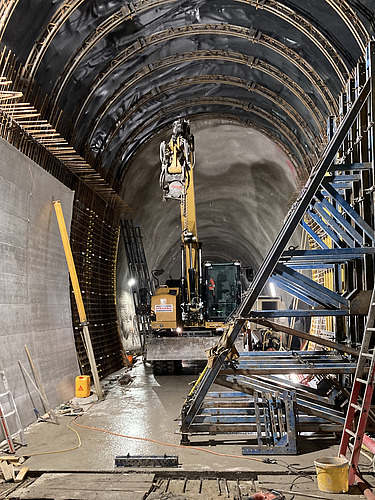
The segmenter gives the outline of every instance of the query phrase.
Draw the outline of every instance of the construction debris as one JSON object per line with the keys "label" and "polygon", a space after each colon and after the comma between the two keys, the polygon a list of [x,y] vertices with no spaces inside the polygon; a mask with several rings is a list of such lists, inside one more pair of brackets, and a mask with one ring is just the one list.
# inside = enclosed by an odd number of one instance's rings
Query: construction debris
{"label": "construction debris", "polygon": [[3,479],[3,481],[8,482],[12,481],[17,483],[22,482],[25,478],[29,470],[27,466],[21,466],[25,459],[23,457],[11,456],[0,456],[0,472],[1,470],[0,480]]}

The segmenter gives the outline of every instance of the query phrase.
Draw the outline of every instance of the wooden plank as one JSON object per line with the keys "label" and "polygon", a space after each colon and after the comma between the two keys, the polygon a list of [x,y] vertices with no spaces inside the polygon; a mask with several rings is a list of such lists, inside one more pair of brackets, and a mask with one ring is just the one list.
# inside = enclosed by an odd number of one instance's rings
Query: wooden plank
{"label": "wooden plank", "polygon": [[19,482],[23,481],[27,474],[29,470],[29,468],[25,466],[21,468],[21,469],[18,473],[15,479],[16,484],[18,482]]}
{"label": "wooden plank", "polygon": [[13,465],[6,463],[8,462],[2,461],[1,460],[0,465],[1,471],[6,482],[13,481],[15,477]]}
{"label": "wooden plank", "polygon": [[21,488],[12,494],[14,499],[23,499],[28,500],[53,498],[57,500],[97,500],[105,498],[109,500],[144,500],[154,482],[154,474],[121,474],[113,473],[109,474],[93,473],[45,473],[27,488]]}
{"label": "wooden plank", "polygon": [[54,487],[65,487],[70,488],[73,484],[75,489],[77,484],[81,487],[92,486],[92,484],[96,484],[99,489],[103,489],[113,483],[123,488],[136,488],[153,484],[154,474],[121,474],[83,473],[45,473],[33,484],[37,484],[38,481],[42,482],[47,485],[52,483]]}
{"label": "wooden plank", "polygon": [[115,491],[107,490],[104,496],[102,491],[93,491],[93,490],[84,492],[81,490],[57,491],[53,488],[40,488],[32,489],[32,487],[18,490],[12,493],[13,500],[40,500],[45,499],[52,500],[50,499],[59,500],[103,500],[104,497],[106,500],[142,500],[146,498],[146,492],[139,493],[131,492],[126,493],[122,491]]}
{"label": "wooden plank", "polygon": [[21,457],[19,457],[12,455],[6,455],[4,456],[0,456],[0,461],[15,462],[19,462]]}

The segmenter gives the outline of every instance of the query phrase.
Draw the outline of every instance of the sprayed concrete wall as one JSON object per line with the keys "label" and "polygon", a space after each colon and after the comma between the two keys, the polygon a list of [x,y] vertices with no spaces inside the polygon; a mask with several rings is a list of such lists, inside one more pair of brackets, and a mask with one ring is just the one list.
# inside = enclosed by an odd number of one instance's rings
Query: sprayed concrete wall
{"label": "sprayed concrete wall", "polygon": [[33,407],[43,414],[44,408],[40,397],[19,366],[18,359],[22,362],[28,372],[32,372],[23,346],[27,345],[52,407],[74,396],[74,381],[79,372],[72,327],[68,271],[52,201],[61,200],[66,223],[69,231],[74,193],[5,141],[0,140],[0,243],[1,249],[0,270],[0,362],[6,375],[10,389],[15,399],[22,423],[25,427],[36,419]]}
{"label": "sprayed concrete wall", "polygon": [[[259,267],[278,233],[289,208],[297,187],[296,173],[288,158],[274,142],[256,130],[221,120],[200,120],[191,122],[191,130],[195,137],[196,163],[194,175],[198,236],[203,245],[203,259],[219,262],[238,260],[245,266]],[[124,181],[122,195],[133,209],[132,219],[140,225],[149,270],[162,268],[166,271],[160,278],[161,284],[171,277],[176,278],[180,276],[181,259],[180,252],[181,230],[180,209],[178,203],[173,200],[162,203],[162,191],[159,185],[160,167],[159,147],[162,140],[170,140],[171,128],[162,132],[147,144],[128,167],[128,172]],[[117,301],[119,321],[126,345],[131,346],[133,337],[130,319],[134,309],[128,283],[126,258],[120,243],[117,267]],[[290,244],[299,245],[298,236]]]}

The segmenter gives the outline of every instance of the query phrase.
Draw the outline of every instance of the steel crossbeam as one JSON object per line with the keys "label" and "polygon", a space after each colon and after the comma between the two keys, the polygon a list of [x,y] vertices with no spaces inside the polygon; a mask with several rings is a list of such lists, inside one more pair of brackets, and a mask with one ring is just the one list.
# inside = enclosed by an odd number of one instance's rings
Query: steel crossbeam
{"label": "steel crossbeam", "polygon": [[356,171],[371,170],[373,166],[372,162],[364,162],[362,163],[353,163],[349,164],[341,163],[333,163],[330,167],[328,171],[330,172],[341,171]]}
{"label": "steel crossbeam", "polygon": [[322,303],[311,299],[308,295],[304,293],[304,290],[298,290],[292,285],[285,281],[281,276],[277,275],[272,275],[272,281],[280,288],[309,305],[313,307],[319,307]]}
{"label": "steel crossbeam", "polygon": [[[224,424],[216,423],[193,423],[190,428],[190,432],[195,435],[204,434],[204,435],[231,434],[231,435],[242,434],[242,439],[244,439],[243,433],[257,433],[257,424],[254,416],[254,421],[250,421],[245,423],[239,423],[233,422]],[[327,421],[326,419],[313,415],[301,414],[299,417],[298,428],[299,432],[341,432],[342,430],[342,424]]]}
{"label": "steel crossbeam", "polygon": [[375,254],[375,247],[358,247],[356,248],[341,248],[322,250],[290,250],[283,252],[280,262],[287,263],[289,267],[290,264],[296,262],[300,263],[319,262],[341,263],[363,257],[366,254]]}
{"label": "steel crossbeam", "polygon": [[315,201],[313,208],[314,210],[321,219],[324,219],[325,223],[329,226],[336,236],[337,241],[340,241],[340,239],[346,243],[350,247],[355,247],[355,239],[350,236],[347,232],[342,229],[339,223],[343,220],[342,216],[334,217],[333,218],[332,213],[329,213],[323,203],[319,202],[320,201]]}
{"label": "steel crossbeam", "polygon": [[319,237],[313,229],[311,229],[309,225],[303,220],[302,219],[300,223],[303,228],[309,235],[319,246],[322,249],[327,249],[329,248]]}
{"label": "steel crossbeam", "polygon": [[[375,235],[374,237],[374,231],[350,205],[332,186],[330,182],[329,178],[325,177],[322,182],[322,187],[346,213],[361,229],[365,233],[367,234],[374,244]],[[360,245],[363,241],[363,238],[359,241]],[[342,218],[342,214],[341,213],[341,220],[346,220]]]}
{"label": "steel crossbeam", "polygon": [[312,309],[308,310],[302,309],[292,309],[290,310],[272,310],[252,311],[249,315],[248,319],[259,318],[274,318],[283,317],[287,318],[294,317],[311,317],[342,316],[346,316],[350,314],[348,310],[328,309]]}
{"label": "steel crossbeam", "polygon": [[356,368],[356,363],[349,363],[348,360],[341,355],[334,352],[322,351],[253,351],[243,353],[231,368],[223,366],[219,374],[231,374],[235,375],[239,374],[260,375],[278,374],[299,373],[303,374],[326,373],[330,374],[339,373],[354,373]]}
{"label": "steel crossbeam", "polygon": [[[298,199],[295,203],[280,232],[267,255],[237,311],[237,315],[223,335],[216,349],[212,349],[213,356],[189,394],[181,411],[181,425],[182,443],[188,443],[187,435],[195,417],[201,406],[208,391],[218,374],[244,323],[260,293],[277,264],[288,242],[316,194],[327,172],[331,166],[345,138],[370,94],[371,86],[371,75],[364,84],[356,99],[338,126],[335,133],[311,174]],[[355,247],[354,242],[350,246]]]}
{"label": "steel crossbeam", "polygon": [[274,268],[274,274],[288,283],[291,287],[304,294],[308,297],[321,304],[330,307],[340,307],[340,305],[347,307],[349,306],[349,301],[340,295],[325,287],[313,280],[290,268],[280,263]]}
{"label": "steel crossbeam", "polygon": [[[305,394],[297,387],[293,387],[291,383],[283,388],[276,382],[275,384],[255,379],[252,377],[224,375],[219,375],[217,383],[225,387],[236,388],[240,388],[243,392],[236,392],[237,407],[233,407],[233,401],[230,401],[230,408],[220,406],[220,401],[217,401],[217,394],[221,394],[221,398],[225,397],[230,398],[229,393],[207,393],[210,398],[209,403],[205,403],[200,411],[199,415],[204,416],[217,415],[220,420],[222,415],[247,416],[255,415],[254,408],[249,397],[255,392],[295,391],[297,408],[300,412],[319,417],[327,421],[343,425],[345,421],[345,416],[343,412],[335,408],[333,403],[326,398],[316,394]],[[241,394],[244,397],[237,396]]]}
{"label": "steel crossbeam", "polygon": [[[350,175],[344,174],[340,174],[338,175],[334,175],[332,179],[329,180],[330,184],[335,183],[350,183],[354,181],[360,181],[361,177],[360,178],[360,174],[354,174]],[[323,181],[324,184],[324,181],[328,179],[326,177]]]}
{"label": "steel crossbeam", "polygon": [[[356,367],[356,363],[347,363],[345,362],[332,364],[331,362],[321,363],[315,363],[310,366],[306,366],[302,365],[297,362],[294,363],[290,362],[280,362],[263,366],[258,366],[254,363],[247,363],[241,361],[235,371],[236,374],[247,375],[259,375],[278,374],[282,375],[286,373],[303,374],[350,374],[355,373]],[[227,374],[234,374],[233,370],[231,369],[222,368],[220,373]]]}
{"label": "steel crossbeam", "polygon": [[[332,217],[345,231],[350,237],[360,245],[363,243],[363,239],[362,235],[357,232],[354,228],[343,216],[323,195],[321,191],[316,193],[316,198],[320,201],[319,206],[323,207],[323,210],[330,213]],[[342,230],[338,230],[338,235],[344,238]],[[373,232],[370,227],[369,229],[372,233],[372,239],[373,237]],[[329,190],[332,192],[333,188]],[[338,196],[335,197],[338,198]]]}
{"label": "steel crossbeam", "polygon": [[307,213],[311,218],[319,227],[322,231],[326,233],[338,247],[343,247],[342,243],[336,234],[330,227],[329,225],[325,223],[319,215],[310,210],[307,210]]}

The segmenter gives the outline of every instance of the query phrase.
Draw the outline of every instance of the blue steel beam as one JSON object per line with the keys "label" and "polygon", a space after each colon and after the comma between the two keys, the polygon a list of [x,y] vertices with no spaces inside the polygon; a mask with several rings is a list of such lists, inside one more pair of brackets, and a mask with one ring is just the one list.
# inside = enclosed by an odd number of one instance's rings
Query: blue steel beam
{"label": "blue steel beam", "polygon": [[[204,415],[198,414],[195,419],[195,424],[202,426],[203,425],[209,425],[214,424],[218,425],[235,424],[251,424],[256,423],[256,415]],[[325,416],[323,411],[319,412],[318,413],[318,409],[315,410],[307,405],[300,409],[303,410],[312,418],[306,419],[310,422],[316,422],[315,418],[316,419],[327,421],[336,422],[334,423],[344,424],[345,419],[344,417],[338,418],[340,417],[327,419],[328,414]],[[301,418],[300,414],[298,418]]]}
{"label": "blue steel beam", "polygon": [[332,164],[328,170],[330,171],[328,172],[343,171],[356,171],[367,170],[371,170],[373,166],[371,162],[365,162],[361,163],[339,164]]}
{"label": "blue steel beam", "polygon": [[350,315],[349,310],[320,309],[314,309],[312,310],[273,310],[251,311],[247,319],[256,318],[266,318],[289,317],[311,317],[334,316],[346,316]]}
{"label": "blue steel beam", "polygon": [[[212,401],[210,407],[206,407],[201,410],[199,414],[206,415],[219,415],[227,413],[230,414],[246,415],[253,414],[253,405],[251,395],[255,392],[279,392],[283,393],[285,389],[278,388],[273,385],[262,380],[258,381],[253,378],[245,377],[241,375],[219,375],[218,379],[218,383],[227,387],[233,386],[234,387],[243,386],[243,390],[248,392],[246,394],[247,399],[242,400],[242,404],[246,403],[247,407],[229,408],[217,408],[214,403],[220,404],[220,401]],[[309,414],[313,414],[341,424],[345,423],[345,417],[342,411],[337,410],[326,398],[314,394],[314,400],[309,394],[302,394],[295,388],[291,390],[296,390],[296,398],[297,408],[302,410]]]}
{"label": "blue steel beam", "polygon": [[243,370],[254,371],[254,374],[262,374],[283,373],[285,374],[289,372],[297,373],[305,373],[305,370],[309,370],[309,373],[321,373],[320,370],[327,369],[332,370],[336,373],[343,369],[345,370],[349,369],[351,373],[356,368],[356,364],[350,364],[341,361],[331,362],[333,361],[325,362],[319,362],[315,361],[310,365],[302,364],[295,360],[279,360],[272,363],[262,363],[251,360],[246,361],[240,360],[234,371],[230,368],[223,368],[223,373],[238,373]]}
{"label": "blue steel beam", "polygon": [[335,175],[331,178],[325,177],[323,181],[324,182],[328,179],[330,183],[334,183],[349,182],[351,183],[355,181],[360,181],[361,177],[360,174],[353,174],[349,175],[345,174],[338,174],[340,175]]}
{"label": "blue steel beam", "polygon": [[335,158],[338,151],[358,114],[363,107],[370,93],[371,78],[368,78],[358,96],[338,126],[332,138],[323,153],[321,158],[315,166],[310,177],[301,192],[300,196],[296,202],[262,264],[236,312],[236,318],[223,335],[223,343],[229,347],[219,350],[202,373],[186,399],[181,411],[181,427],[182,441],[186,436],[194,418],[202,404],[205,397],[216,377],[228,353],[228,349],[232,346],[253,306],[277,263],[281,255],[318,189],[325,175]]}
{"label": "blue steel beam", "polygon": [[345,219],[344,214],[339,212],[332,204],[328,199],[324,197],[321,191],[316,193],[316,197],[320,202],[326,210],[328,210],[331,215],[336,221],[336,222],[342,226],[345,230],[359,245],[363,245],[363,236],[355,230],[355,228]]}
{"label": "blue steel beam", "polygon": [[343,183],[336,182],[332,182],[331,185],[337,190],[343,194],[345,194],[345,190],[348,189],[352,189],[353,187],[352,183],[348,182],[341,182]]}
{"label": "blue steel beam", "polygon": [[[242,408],[246,401],[247,396],[247,402],[254,391],[263,392],[269,391],[273,392],[277,391],[294,390],[296,393],[297,400],[306,401],[310,401],[322,407],[329,409],[334,409],[334,400],[327,397],[317,394],[317,390],[299,383],[293,383],[286,379],[282,379],[274,375],[259,376],[249,377],[238,375],[221,375],[219,374],[215,382],[220,385],[226,387],[241,388],[243,392],[241,393],[245,398],[238,397],[237,400],[238,407]],[[204,402],[204,408],[208,408],[220,405],[219,398],[214,399],[208,404]],[[227,404],[233,404],[231,400]],[[211,396],[211,392],[207,395]],[[220,392],[215,394],[221,394]]]}
{"label": "blue steel beam", "polygon": [[331,269],[335,266],[332,264],[324,264],[320,263],[312,264],[295,263],[291,262],[293,263],[288,263],[288,267],[290,267],[295,270],[306,270],[325,269]]}
{"label": "blue steel beam", "polygon": [[321,249],[327,249],[329,248],[319,237],[310,227],[303,219],[301,221],[301,225],[303,228],[318,245],[319,245]]}
{"label": "blue steel beam", "polygon": [[[340,206],[349,216],[361,229],[371,239],[373,244],[375,238],[374,231],[362,218],[351,206],[329,183],[328,179],[324,178],[322,182],[322,186],[328,193]],[[363,237],[362,239],[360,243],[363,243]]]}
{"label": "blue steel beam", "polygon": [[312,219],[332,240],[334,242],[340,247],[343,245],[341,241],[337,236],[335,232],[321,219],[321,217],[310,210],[306,211]]}
{"label": "blue steel beam", "polygon": [[332,261],[336,263],[340,263],[362,257],[366,254],[375,254],[375,247],[358,247],[354,248],[340,248],[324,250],[290,250],[284,251],[279,261],[289,262],[289,259],[298,260],[305,262],[315,261],[316,262],[323,262]]}
{"label": "blue steel beam", "polygon": [[[281,274],[275,275],[274,273],[278,272],[276,268],[272,276],[272,279],[279,282],[283,282],[289,289],[289,293],[296,297],[300,296],[302,300],[308,303],[307,300],[314,301],[319,305],[323,307],[330,308],[339,308],[341,304],[337,301],[333,301],[325,295],[314,290],[314,291],[303,283],[287,275]],[[293,270],[291,267],[287,269]]]}
{"label": "blue steel beam", "polygon": [[303,288],[317,300],[321,298],[327,302],[336,305],[342,304],[345,306],[349,307],[349,301],[345,298],[333,291],[323,286],[311,279],[296,271],[295,271],[280,263],[275,268],[274,272],[281,276],[289,278],[296,286]]}
{"label": "blue steel beam", "polygon": [[[198,434],[219,434],[221,433],[228,434],[251,433],[249,432],[257,433],[257,428],[255,421],[254,423],[240,424],[191,424],[191,433]],[[299,432],[307,432],[316,431],[333,433],[332,432],[342,432],[342,424],[330,422],[323,418],[312,415],[300,414],[298,424]]]}
{"label": "blue steel beam", "polygon": [[314,358],[320,358],[322,357],[326,360],[333,359],[337,357],[337,353],[332,351],[326,350],[318,350],[308,351],[295,350],[291,351],[241,351],[241,356],[256,357],[261,357],[268,358],[272,359],[276,357],[293,357],[295,356],[301,359],[305,358],[308,360]]}
{"label": "blue steel beam", "polygon": [[375,254],[375,247],[358,247],[354,248],[339,248],[327,250],[311,250],[289,251],[284,252],[280,260],[280,262],[294,269],[327,269],[332,268],[334,264],[341,264],[361,258],[366,255]]}
{"label": "blue steel beam", "polygon": [[276,283],[278,287],[301,300],[312,307],[317,307],[320,305],[324,305],[309,298],[307,295],[296,290],[295,287],[291,286],[283,281],[279,276],[273,274],[272,279]]}
{"label": "blue steel beam", "polygon": [[[236,369],[235,373],[243,375],[260,375],[277,374],[282,375],[288,372],[298,374],[354,374],[356,370],[356,364],[350,364],[346,363],[338,364],[328,364],[326,365],[318,363],[313,366],[297,365],[283,365],[275,367],[268,367],[266,368],[250,366]],[[233,370],[226,369],[224,368],[221,373],[224,374],[233,374]]]}
{"label": "blue steel beam", "polygon": [[319,214],[321,218],[325,220],[326,224],[335,232],[337,236],[343,240],[348,246],[353,247],[355,246],[355,242],[346,232],[334,219],[324,208],[324,207],[320,202],[316,201],[313,206],[313,210]]}

